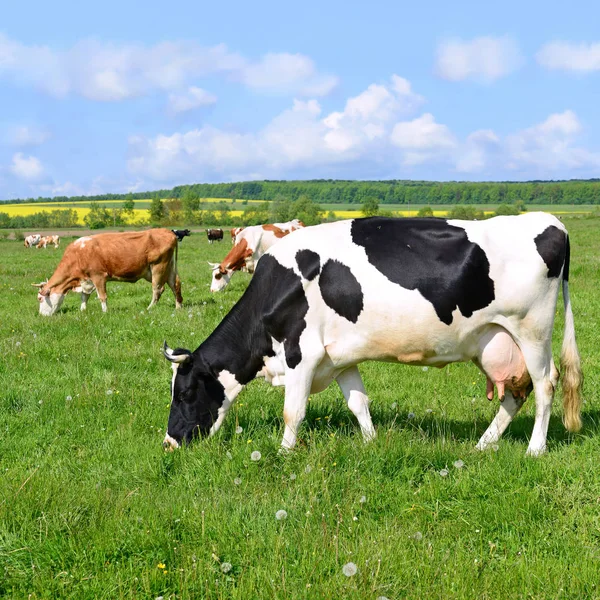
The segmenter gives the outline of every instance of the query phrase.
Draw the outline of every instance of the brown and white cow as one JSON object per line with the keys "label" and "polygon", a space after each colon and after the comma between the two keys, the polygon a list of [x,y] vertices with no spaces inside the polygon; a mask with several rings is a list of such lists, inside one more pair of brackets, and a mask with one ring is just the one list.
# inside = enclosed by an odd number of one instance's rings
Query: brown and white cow
{"label": "brown and white cow", "polygon": [[60,239],[59,235],[52,235],[50,236],[42,236],[39,240],[36,246],[37,249],[42,248],[46,248],[48,244],[53,244],[55,249],[59,247]]}
{"label": "brown and white cow", "polygon": [[39,234],[33,234],[26,237],[25,236],[24,242],[24,246],[25,248],[29,248],[37,245],[41,239],[41,235]]}
{"label": "brown and white cow", "polygon": [[143,278],[152,283],[153,295],[149,308],[158,302],[166,284],[172,289],[176,299],[176,307],[180,308],[182,304],[181,284],[177,271],[177,239],[169,229],[151,229],[143,232],[107,233],[91,236],[82,237],[69,245],[53,275],[47,282],[35,285],[40,288],[38,295],[40,314],[47,316],[55,314],[60,308],[66,294],[71,290],[81,291],[81,310],[86,310],[88,297],[96,288],[104,313],[107,309],[106,282],[111,281],[135,282]]}
{"label": "brown and white cow", "polygon": [[236,227],[230,230],[232,245],[235,245],[236,241],[236,236],[245,228],[243,227]]}
{"label": "brown and white cow", "polygon": [[246,227],[236,235],[236,242],[234,246],[220,264],[208,262],[213,272],[210,290],[214,292],[220,291],[226,287],[235,271],[246,270],[253,274],[257,262],[264,253],[282,238],[288,235],[293,229],[284,230],[273,224],[261,225]]}

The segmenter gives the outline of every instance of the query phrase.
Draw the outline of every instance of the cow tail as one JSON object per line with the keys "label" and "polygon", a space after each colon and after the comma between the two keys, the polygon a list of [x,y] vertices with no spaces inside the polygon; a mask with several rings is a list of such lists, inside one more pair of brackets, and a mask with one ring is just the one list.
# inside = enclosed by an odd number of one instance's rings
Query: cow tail
{"label": "cow tail", "polygon": [[563,422],[567,430],[571,432],[578,432],[582,426],[581,412],[583,376],[581,368],[581,362],[575,336],[574,320],[570,298],[568,282],[570,255],[570,243],[567,235],[566,252],[562,282],[565,317],[564,333],[560,361],[562,378],[563,400]]}

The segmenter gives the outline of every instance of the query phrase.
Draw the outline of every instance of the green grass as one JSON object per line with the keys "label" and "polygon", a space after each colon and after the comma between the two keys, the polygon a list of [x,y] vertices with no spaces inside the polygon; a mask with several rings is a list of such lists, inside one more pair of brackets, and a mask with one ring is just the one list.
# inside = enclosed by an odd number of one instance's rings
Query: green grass
{"label": "green grass", "polygon": [[[210,295],[208,260],[218,260],[229,250],[226,243],[209,246],[204,235],[194,235],[181,243],[179,258],[185,308],[177,313],[169,290],[151,313],[145,310],[152,294],[148,283],[109,283],[109,313],[102,315],[98,299],[91,299],[86,313],[79,313],[77,296],[67,297],[62,313],[48,320],[39,316],[33,283],[51,274],[64,250],[26,250],[20,242],[0,241],[0,597],[7,598],[308,598],[596,598],[600,597],[597,565],[600,558],[600,458],[598,389],[600,358],[597,342],[600,274],[600,220],[565,219],[572,238],[571,293],[586,380],[583,432],[568,437],[561,423],[560,391],[550,425],[548,455],[540,459],[524,458],[534,414],[531,398],[494,451],[478,453],[473,448],[498,406],[485,400],[485,379],[473,365],[452,365],[440,370],[371,363],[361,367],[379,437],[366,446],[336,386],[311,399],[297,449],[287,457],[277,453],[283,430],[283,391],[256,380],[243,392],[217,437],[167,455],[161,449],[169,409],[171,369],[160,353],[162,342],[195,349],[241,295],[249,276],[239,273],[225,293]],[[341,569],[349,561],[359,566],[356,576],[346,579]],[[556,357],[562,334],[562,307],[554,337]],[[263,453],[258,464],[249,459],[254,449]],[[279,508],[288,511],[287,520],[274,519]],[[229,574],[219,570],[222,562],[232,563]],[[459,459],[466,464],[461,470],[452,465]]]}

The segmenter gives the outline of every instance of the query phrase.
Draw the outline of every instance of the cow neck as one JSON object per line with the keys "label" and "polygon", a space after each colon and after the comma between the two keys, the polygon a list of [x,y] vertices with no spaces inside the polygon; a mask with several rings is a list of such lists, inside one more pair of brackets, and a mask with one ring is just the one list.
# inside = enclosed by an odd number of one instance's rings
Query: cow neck
{"label": "cow neck", "polygon": [[[243,386],[253,380],[264,365],[264,357],[273,355],[272,344],[260,315],[260,305],[253,303],[247,292],[225,317],[213,332],[197,350],[203,360],[215,377],[220,377],[226,371],[235,377],[235,381]],[[248,310],[249,306],[255,310]]]}

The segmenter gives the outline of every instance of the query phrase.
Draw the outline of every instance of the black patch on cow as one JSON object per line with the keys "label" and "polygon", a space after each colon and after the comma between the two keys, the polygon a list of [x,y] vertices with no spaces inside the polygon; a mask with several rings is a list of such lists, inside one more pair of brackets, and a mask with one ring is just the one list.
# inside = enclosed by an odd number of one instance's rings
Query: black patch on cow
{"label": "black patch on cow", "polygon": [[239,383],[245,384],[252,380],[263,366],[265,356],[274,356],[271,337],[284,345],[286,362],[289,368],[295,368],[302,360],[299,338],[306,326],[305,316],[308,311],[308,304],[300,278],[294,271],[281,265],[273,256],[266,254],[260,259],[250,284],[241,298],[197,352],[201,352],[204,359],[216,373],[226,369],[234,374]]}
{"label": "black patch on cow", "polygon": [[319,281],[319,285],[324,302],[338,314],[352,322],[356,323],[360,314],[363,309],[363,295],[361,286],[349,267],[338,261],[330,259],[324,264]]}
{"label": "black patch on cow", "polygon": [[458,307],[463,316],[470,317],[477,310],[483,309],[495,299],[494,282],[489,276],[490,263],[482,248],[469,240],[464,229],[451,225],[445,220],[429,218],[394,219],[378,217],[353,220],[351,232],[353,242],[364,248],[369,262],[391,281],[407,289],[419,291],[433,306],[440,320],[449,326],[452,322],[454,310]]}
{"label": "black patch on cow", "polygon": [[553,225],[550,225],[540,234],[534,239],[538,253],[542,258],[548,269],[547,278],[554,278],[559,277],[564,263],[565,266],[565,274],[564,279],[568,281],[568,256],[570,252],[568,237],[565,232]]}
{"label": "black patch on cow", "polygon": [[311,250],[305,249],[297,252],[296,255],[296,260],[298,267],[304,278],[310,281],[314,279],[320,272],[320,258],[318,254]]}

